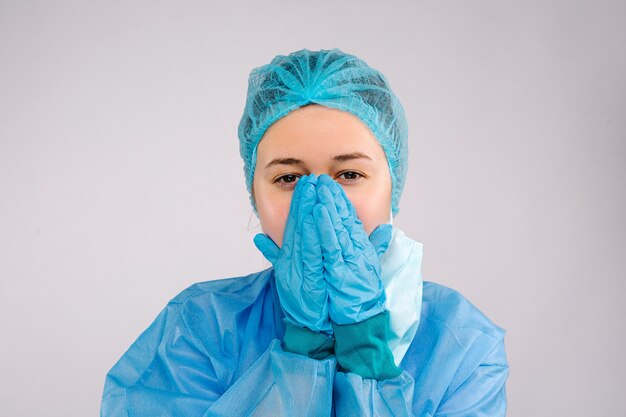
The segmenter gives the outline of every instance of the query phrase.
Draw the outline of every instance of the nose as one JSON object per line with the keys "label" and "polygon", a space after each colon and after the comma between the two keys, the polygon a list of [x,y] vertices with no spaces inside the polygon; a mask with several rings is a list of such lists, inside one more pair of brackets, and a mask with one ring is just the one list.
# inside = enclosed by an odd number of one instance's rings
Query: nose
{"label": "nose", "polygon": [[328,174],[327,174],[323,173],[318,176],[318,180],[325,181],[329,181],[327,180],[334,181]]}
{"label": "nose", "polygon": [[[311,183],[316,184],[319,179],[319,176],[314,173],[309,173],[311,174],[304,175],[299,178],[298,182],[307,182]],[[306,181],[302,181],[305,180],[306,178]]]}

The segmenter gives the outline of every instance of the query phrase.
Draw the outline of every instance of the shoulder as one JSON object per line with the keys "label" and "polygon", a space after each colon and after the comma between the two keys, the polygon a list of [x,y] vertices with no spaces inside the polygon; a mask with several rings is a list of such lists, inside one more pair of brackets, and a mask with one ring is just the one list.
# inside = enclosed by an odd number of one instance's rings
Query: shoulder
{"label": "shoulder", "polygon": [[427,362],[437,363],[441,373],[445,369],[450,372],[449,379],[466,376],[479,366],[489,363],[507,366],[506,356],[504,350],[504,341],[505,331],[494,323],[459,292],[441,285],[430,282],[424,282],[422,307],[419,326],[413,344],[413,358],[422,363]]}
{"label": "shoulder", "polygon": [[180,293],[168,303],[167,309],[175,310],[179,321],[191,334],[198,345],[204,346],[206,350],[212,350],[216,340],[240,334],[242,329],[250,325],[268,327],[272,323],[273,307],[273,295],[270,282],[274,270],[270,269],[244,276],[197,283],[192,285]]}
{"label": "shoulder", "polygon": [[473,330],[484,334],[484,335],[498,340],[504,337],[505,331],[496,325],[474,305],[461,294],[457,291],[439,284],[425,281],[423,287],[422,314],[421,318],[435,324],[437,324],[449,330]]}
{"label": "shoulder", "polygon": [[475,394],[489,386],[501,384],[508,373],[508,366],[504,349],[504,330],[493,323],[488,317],[457,291],[431,282],[424,282],[422,305],[419,327],[409,350],[403,361],[404,368],[414,377],[417,385],[430,387],[424,398],[422,407],[438,404],[452,396],[464,384]]}
{"label": "shoulder", "polygon": [[[184,290],[170,301],[167,307],[177,310],[178,323],[188,334],[196,348],[213,361],[230,364],[228,370],[223,370],[222,380],[230,381],[238,368],[247,369],[247,360],[255,360],[276,336],[276,323],[274,299],[271,281],[274,277],[272,268],[244,276],[197,283]],[[174,331],[172,337],[177,337],[178,331]],[[244,360],[244,365],[240,364],[238,360]]]}
{"label": "shoulder", "polygon": [[168,302],[146,332],[157,329],[151,332],[166,338],[171,332],[174,336],[182,330],[196,332],[202,329],[202,333],[211,332],[203,336],[218,337],[225,327],[234,325],[233,320],[236,314],[256,304],[271,295],[269,280],[272,276],[272,268],[262,271],[243,276],[196,283],[183,290]]}
{"label": "shoulder", "polygon": [[183,290],[170,301],[169,305],[177,305],[182,309],[201,300],[211,298],[216,301],[237,299],[243,301],[256,299],[267,289],[273,269],[270,268],[262,271],[253,273],[245,276],[228,278],[196,283]]}
{"label": "shoulder", "polygon": [[503,415],[502,411],[506,403],[504,391],[505,382],[508,375],[508,366],[504,346],[505,331],[496,325],[475,306],[457,291],[431,282],[424,282],[421,316],[417,333],[403,361],[403,368],[414,377],[416,387],[429,387],[419,393],[415,408],[419,410],[428,410],[431,414],[460,415],[475,414],[481,409],[480,415]]}
{"label": "shoulder", "polygon": [[[245,276],[198,283],[188,287],[171,300],[152,323],[139,337],[110,371],[105,389],[105,397],[117,388],[131,386],[141,379],[156,384],[176,384],[169,379],[177,377],[182,369],[228,385],[240,367],[240,353],[247,349],[252,360],[259,356],[256,352],[271,342],[260,337],[251,337],[240,329],[258,330],[265,323],[271,323],[264,306],[273,304],[265,301],[271,296],[269,289],[272,273],[271,269]],[[273,336],[269,330],[267,338]],[[265,325],[270,331],[272,326]]]}

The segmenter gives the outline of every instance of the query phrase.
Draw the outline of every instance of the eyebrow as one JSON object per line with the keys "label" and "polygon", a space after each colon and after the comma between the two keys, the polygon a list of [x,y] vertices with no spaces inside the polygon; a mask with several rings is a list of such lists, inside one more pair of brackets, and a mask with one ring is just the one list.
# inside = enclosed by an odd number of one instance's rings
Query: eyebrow
{"label": "eyebrow", "polygon": [[275,165],[302,165],[304,162],[300,160],[295,158],[274,158],[272,161],[265,166],[265,169]]}
{"label": "eyebrow", "polygon": [[[303,161],[296,158],[275,158],[265,166],[265,169],[269,168],[275,165],[302,165],[305,163]],[[352,153],[337,155],[332,158],[335,161],[343,162],[358,159],[365,159],[372,160],[372,158],[360,152],[354,152]]]}
{"label": "eyebrow", "polygon": [[333,160],[342,162],[357,159],[367,159],[372,160],[372,158],[360,152],[353,152],[355,153],[344,154],[333,157]]}

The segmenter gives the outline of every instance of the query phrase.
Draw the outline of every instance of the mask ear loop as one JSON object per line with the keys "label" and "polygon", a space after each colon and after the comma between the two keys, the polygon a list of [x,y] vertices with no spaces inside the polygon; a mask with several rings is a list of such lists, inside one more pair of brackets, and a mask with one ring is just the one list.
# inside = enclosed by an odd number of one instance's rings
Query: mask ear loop
{"label": "mask ear loop", "polygon": [[[254,210],[250,213],[249,221],[248,219],[247,231],[250,232],[257,232],[261,225],[260,220],[256,214]],[[253,226],[252,224],[253,220],[253,218],[256,218],[256,222],[257,224]]]}
{"label": "mask ear loop", "polygon": [[[249,197],[252,207],[252,209],[248,222],[247,231],[250,232],[258,232],[259,227],[261,226],[260,219],[260,218],[256,209],[256,206],[254,198],[254,188],[252,188],[251,193]],[[253,226],[251,226],[253,218],[255,216],[257,220],[257,224]]]}
{"label": "mask ear loop", "polygon": [[388,224],[393,225],[393,211],[394,210],[390,209],[389,220],[388,219]]}

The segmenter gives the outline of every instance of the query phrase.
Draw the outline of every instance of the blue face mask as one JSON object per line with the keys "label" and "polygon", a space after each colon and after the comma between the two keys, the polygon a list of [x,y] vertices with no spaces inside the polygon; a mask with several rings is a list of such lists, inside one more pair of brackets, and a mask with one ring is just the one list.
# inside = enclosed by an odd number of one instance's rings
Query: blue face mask
{"label": "blue face mask", "polygon": [[407,351],[416,333],[419,324],[422,300],[422,290],[423,286],[421,268],[423,245],[409,238],[397,228],[393,228],[392,238],[389,247],[381,258],[382,280],[386,296],[385,307],[389,313],[391,334],[388,343],[389,347],[393,354],[395,364],[399,365]]}

